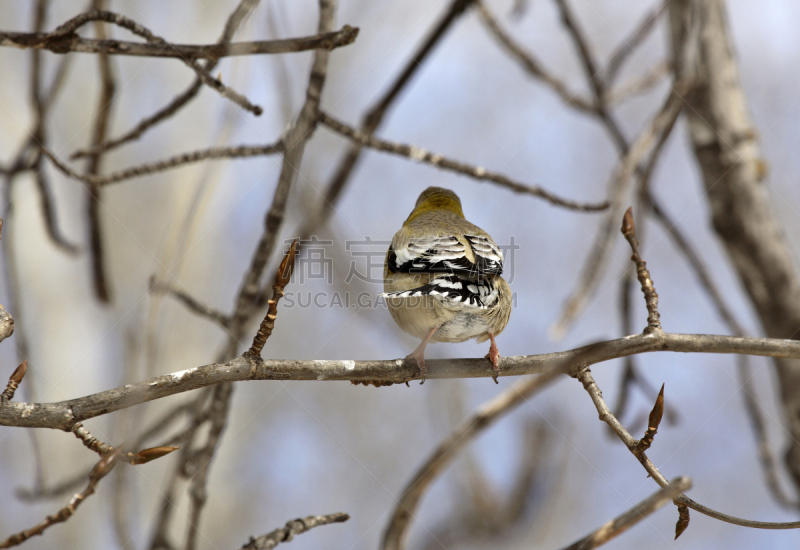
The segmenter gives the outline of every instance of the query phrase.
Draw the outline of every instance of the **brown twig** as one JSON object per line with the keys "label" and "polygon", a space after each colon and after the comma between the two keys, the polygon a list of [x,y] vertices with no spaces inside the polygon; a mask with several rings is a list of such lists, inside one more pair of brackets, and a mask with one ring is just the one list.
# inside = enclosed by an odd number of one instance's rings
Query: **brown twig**
{"label": "brown twig", "polygon": [[[90,22],[101,21],[119,26],[143,38],[150,44],[168,51],[174,46],[142,25],[120,14],[102,10],[93,10],[78,15],[69,20],[44,37],[40,41],[58,44],[71,39],[77,29]],[[179,56],[177,56],[196,73],[202,82],[219,93],[219,94],[258,116],[262,113],[261,107],[252,104],[245,97],[226,86],[197,63],[196,59]]]}
{"label": "brown twig", "polygon": [[633,53],[651,33],[655,27],[659,19],[666,10],[669,0],[662,0],[660,4],[647,13],[641,21],[635,28],[632,33],[623,39],[620,44],[614,51],[605,65],[603,79],[604,86],[607,91],[612,88],[620,69]]}
{"label": "brown twig", "polygon": [[0,405],[7,401],[11,401],[12,400],[16,390],[24,377],[27,369],[27,360],[25,360],[15,369],[9,378],[6,388],[0,395]]}
{"label": "brown twig", "polygon": [[277,143],[265,145],[244,145],[233,147],[218,147],[198,150],[177,155],[157,162],[135,166],[103,176],[96,176],[78,173],[71,169],[62,162],[49,150],[43,147],[42,152],[62,173],[89,185],[104,186],[137,177],[160,172],[187,164],[209,159],[228,158],[242,158],[275,154],[283,151],[283,143],[280,139]]}
{"label": "brown twig", "polygon": [[636,234],[635,225],[633,219],[632,209],[630,206],[624,214],[621,231],[630,245],[632,252],[631,260],[634,262],[638,279],[644,296],[648,313],[648,325],[643,332],[648,333],[661,331],[660,316],[658,309],[658,295],[655,289],[645,262],[641,257],[639,253],[639,243]]}
{"label": "brown twig", "polygon": [[557,322],[551,331],[559,338],[565,332],[585,306],[601,279],[610,255],[607,252],[621,213],[630,180],[637,166],[648,153],[659,151],[663,140],[659,138],[671,130],[683,106],[682,96],[688,88],[688,84],[676,83],[656,115],[651,120],[620,159],[610,183],[611,195],[610,201],[612,205],[599,230],[599,235],[596,239],[596,245],[589,254],[585,262],[575,289],[568,299]]}
{"label": "brown twig", "polygon": [[[87,189],[86,206],[87,223],[89,231],[89,250],[93,287],[96,298],[101,302],[108,303],[112,300],[109,281],[106,265],[101,216],[102,202],[102,192],[98,184],[90,184]],[[108,53],[100,53],[98,57],[101,87],[90,145],[95,146],[105,140],[110,121],[111,108],[115,93],[116,86],[110,59]],[[98,152],[87,158],[86,174],[90,177],[98,177],[103,153]],[[96,20],[94,24],[95,34],[101,39],[106,39],[105,28],[102,21]],[[105,0],[92,0],[92,8],[100,12],[105,6]]]}
{"label": "brown twig", "polygon": [[246,353],[256,356],[260,356],[266,341],[272,333],[277,315],[277,306],[280,300],[284,295],[284,289],[290,280],[293,271],[298,240],[296,238],[287,252],[276,273],[272,288],[273,292],[272,298],[268,302],[268,310],[253,340],[251,347]]}
{"label": "brown twig", "polygon": [[[365,112],[360,129],[362,133],[369,135],[377,130],[391,107],[434,50],[437,44],[444,38],[455,23],[473,4],[475,0],[451,0],[449,7],[428,33],[419,47],[405,64],[403,68],[384,94]],[[301,225],[301,241],[313,234],[316,228],[325,224],[328,220],[359,160],[363,149],[361,145],[354,143],[341,158],[324,191],[320,209],[307,217]]]}
{"label": "brown twig", "polygon": [[33,527],[12,535],[0,543],[0,548],[9,548],[21,544],[33,536],[40,535],[47,529],[55,524],[65,522],[73,515],[84,500],[93,494],[99,481],[109,473],[118,463],[120,456],[115,452],[100,459],[89,474],[89,482],[82,492],[74,495],[68,504],[53,515],[49,515],[42,521]]}
{"label": "brown twig", "polygon": [[672,480],[669,484],[616,518],[608,522],[589,535],[562,550],[588,550],[599,547],[614,538],[659,509],[676,497],[691,488],[691,480],[687,477],[680,477]]}
{"label": "brown twig", "polygon": [[132,465],[144,464],[173,452],[179,448],[174,446],[160,446],[142,450],[135,453],[131,452],[125,452],[120,448],[116,448],[106,443],[102,442],[95,437],[83,426],[81,422],[77,422],[73,427],[71,431],[86,447],[102,457],[115,453],[119,454],[120,458]]}
{"label": "brown twig", "polygon": [[[637,450],[638,442],[619,422],[610,411],[603,398],[602,393],[594,380],[588,367],[575,375],[590,396],[598,412],[600,420],[609,425],[631,452],[639,461],[651,477],[662,487],[667,486],[669,482],[644,453]],[[696,502],[683,494],[673,500],[678,505],[679,517],[678,526],[684,525],[678,534],[683,531],[688,523],[688,509],[683,513],[681,506],[690,508],[710,517],[724,522],[751,528],[768,529],[800,529],[800,522],[765,522],[740,518],[722,513]]]}
{"label": "brown twig", "polygon": [[572,360],[561,360],[539,376],[521,380],[499,395],[482,405],[468,417],[441,442],[434,451],[416,471],[398,499],[382,539],[381,550],[403,550],[406,546],[408,530],[418,508],[422,497],[430,485],[454,460],[462,449],[496,421],[575,365]]}
{"label": "brown twig", "polygon": [[[777,502],[786,507],[794,509],[800,507],[800,501],[790,498],[781,487],[778,476],[778,465],[771,448],[763,416],[755,396],[748,356],[738,356],[737,361],[737,375],[740,382],[743,403],[756,439],[760,463],[765,476],[766,485]],[[694,271],[701,285],[710,299],[722,321],[727,325],[732,334],[739,336],[745,336],[745,330],[736,319],[699,255],[687,238],[654,196],[648,194],[646,204],[650,209],[654,217],[662,226]]]}
{"label": "brown twig", "polygon": [[230,317],[222,312],[202,303],[187,292],[173,286],[167,281],[157,281],[154,275],[150,280],[150,291],[168,294],[173,296],[186,306],[190,311],[215,322],[220,326],[225,329],[230,325]]}
{"label": "brown twig", "polygon": [[214,59],[237,56],[291,53],[319,49],[331,50],[352,44],[356,40],[359,29],[346,25],[339,30],[316,35],[276,40],[237,42],[225,44],[178,44],[170,43],[167,49],[160,43],[145,43],[117,40],[91,39],[83,38],[75,34],[71,34],[51,39],[51,34],[43,33],[0,32],[0,46],[7,46],[25,49],[47,50],[58,54],[65,54],[71,52],[163,58],[177,58],[185,60]]}
{"label": "brown twig", "polygon": [[249,542],[242,546],[242,550],[270,550],[274,548],[279,544],[285,542],[290,542],[294,536],[301,534],[315,527],[326,525],[333,523],[339,523],[347,521],[350,517],[347,513],[336,513],[324,516],[311,516],[304,518],[300,518],[287,522],[285,526],[269,533],[256,538],[251,537]]}
{"label": "brown twig", "polygon": [[[167,119],[176,113],[196,96],[202,87],[203,82],[198,75],[193,83],[181,94],[176,97],[167,105],[152,115],[141,120],[133,129],[119,137],[105,142],[90,149],[75,151],[70,158],[74,159],[113,149],[127,142],[137,139],[146,131],[160,122]],[[221,35],[217,42],[217,46],[229,44],[237,30],[247,16],[257,4],[259,0],[241,0],[229,16],[224,27]],[[217,66],[218,58],[213,58],[206,61],[204,68],[207,72],[210,72]]]}
{"label": "brown twig", "polygon": [[648,421],[648,427],[643,437],[637,444],[636,450],[639,454],[645,451],[651,446],[661,421],[664,410],[664,385],[663,383],[653,408],[650,413]]}
{"label": "brown twig", "polygon": [[524,68],[526,72],[534,78],[541,81],[552,89],[564,103],[584,113],[596,115],[596,106],[589,100],[582,98],[575,92],[568,89],[565,83],[549,72],[533,54],[525,49],[504,29],[496,18],[482,1],[477,1],[477,8],[484,23],[501,46]]}
{"label": "brown twig", "polygon": [[322,111],[319,121],[332,130],[356,142],[360,145],[400,156],[436,167],[453,171],[481,181],[490,181],[518,193],[528,194],[542,198],[555,205],[578,211],[600,211],[608,208],[609,203],[605,201],[598,203],[583,203],[561,198],[538,186],[530,186],[515,181],[501,174],[491,172],[485,169],[450,159],[414,146],[386,141],[362,132],[335,119]]}

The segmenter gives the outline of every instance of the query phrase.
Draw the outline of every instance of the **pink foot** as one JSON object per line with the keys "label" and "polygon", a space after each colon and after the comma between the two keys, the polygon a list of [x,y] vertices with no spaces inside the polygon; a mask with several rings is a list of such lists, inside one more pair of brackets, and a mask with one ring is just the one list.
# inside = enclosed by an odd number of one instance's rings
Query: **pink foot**
{"label": "pink foot", "polygon": [[427,344],[433,335],[439,327],[438,325],[431,328],[421,343],[411,354],[406,357],[407,360],[411,358],[415,359],[420,370],[421,374],[421,384],[423,384],[426,378],[427,370],[424,359],[424,351]]}
{"label": "pink foot", "polygon": [[491,342],[489,353],[485,356],[492,364],[494,372],[493,379],[497,385],[499,384],[498,380],[499,372],[499,359],[500,357],[499,350],[496,344],[495,339],[493,334],[489,333],[489,335]]}

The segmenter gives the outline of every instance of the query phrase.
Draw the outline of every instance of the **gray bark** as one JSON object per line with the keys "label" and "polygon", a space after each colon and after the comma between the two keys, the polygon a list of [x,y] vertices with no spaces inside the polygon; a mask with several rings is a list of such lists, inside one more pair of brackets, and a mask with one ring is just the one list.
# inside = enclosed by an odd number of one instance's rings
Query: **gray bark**
{"label": "gray bark", "polygon": [[[769,190],[765,184],[765,166],[742,88],[731,42],[724,0],[673,0],[669,7],[672,43],[677,77],[693,76],[697,85],[686,98],[689,108],[685,109],[690,137],[701,172],[712,215],[712,223],[767,335],[776,338],[797,338],[800,327],[800,279],[795,259],[771,205]],[[790,435],[785,460],[796,487],[800,492],[800,364],[797,360],[776,358],[775,363],[787,428]],[[688,42],[692,47],[683,49]]]}

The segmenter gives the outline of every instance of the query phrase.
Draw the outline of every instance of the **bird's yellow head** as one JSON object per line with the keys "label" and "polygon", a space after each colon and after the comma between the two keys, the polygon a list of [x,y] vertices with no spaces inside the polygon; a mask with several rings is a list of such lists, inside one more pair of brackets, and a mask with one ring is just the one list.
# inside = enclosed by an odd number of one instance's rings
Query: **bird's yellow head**
{"label": "bird's yellow head", "polygon": [[464,216],[459,198],[453,191],[438,187],[429,187],[421,193],[417,201],[414,209],[405,222],[406,225],[422,214],[435,210],[444,210],[452,212],[463,218]]}

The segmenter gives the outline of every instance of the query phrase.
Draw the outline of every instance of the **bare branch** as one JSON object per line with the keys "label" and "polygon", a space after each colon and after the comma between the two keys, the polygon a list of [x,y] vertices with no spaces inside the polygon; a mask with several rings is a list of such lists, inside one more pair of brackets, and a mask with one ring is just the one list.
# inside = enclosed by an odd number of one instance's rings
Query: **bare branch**
{"label": "bare branch", "polygon": [[639,242],[637,236],[631,207],[630,206],[623,216],[621,231],[630,245],[632,252],[631,260],[634,262],[638,279],[644,296],[648,313],[648,324],[644,332],[662,331],[658,309],[658,295],[655,289],[645,262],[641,257],[639,253]]}
{"label": "bare branch", "polygon": [[[71,155],[72,160],[85,156],[113,149],[123,144],[138,138],[148,129],[172,116],[193,99],[201,89],[203,82],[200,77],[196,77],[195,81],[181,94],[176,97],[167,105],[152,115],[143,119],[131,130],[118,138],[107,141],[88,150],[78,150]],[[257,4],[259,0],[241,0],[228,17],[217,45],[229,44],[231,40],[243,21]],[[207,59],[204,67],[209,73],[218,63],[218,59]]]}
{"label": "bare branch", "polygon": [[[165,51],[173,50],[174,46],[142,25],[122,15],[107,11],[99,10],[94,10],[78,15],[69,20],[50,33],[38,37],[38,41],[33,41],[29,47],[36,43],[55,44],[57,49],[61,49],[64,42],[69,42],[78,28],[92,21],[101,21],[119,26],[143,38],[150,44]],[[184,57],[177,54],[180,59],[195,72],[203,82],[224,97],[258,116],[262,113],[261,107],[252,104],[242,95],[227,87],[220,81],[212,76],[193,59]],[[3,45],[19,45],[13,42],[7,43],[8,34],[0,35]]]}
{"label": "bare branch", "polygon": [[[434,50],[436,46],[447,34],[454,24],[473,4],[475,0],[451,0],[449,7],[427,35],[420,46],[406,63],[403,69],[388,89],[366,112],[362,120],[361,131],[366,134],[371,134],[380,126],[390,107],[397,99]],[[326,187],[320,210],[307,217],[300,227],[301,241],[314,233],[314,228],[326,223],[361,156],[362,146],[354,143],[342,157]]]}
{"label": "bare branch", "polygon": [[408,530],[418,508],[422,497],[431,484],[452,462],[464,447],[506,413],[512,410],[576,364],[572,359],[561,359],[538,377],[520,380],[510,388],[484,404],[462,422],[447,438],[443,440],[419,468],[404,489],[395,506],[382,540],[381,550],[403,550],[406,546]]}
{"label": "bare branch", "polygon": [[276,273],[273,286],[273,293],[272,297],[268,302],[268,310],[253,340],[252,346],[246,353],[257,356],[260,356],[266,341],[272,333],[277,315],[277,307],[278,303],[284,294],[284,289],[290,280],[294,267],[298,239],[295,239],[287,252]]}
{"label": "bare branch", "polygon": [[534,78],[541,81],[555,92],[564,103],[578,110],[593,116],[597,114],[596,106],[589,100],[581,98],[578,93],[570,91],[565,83],[549,72],[531,52],[527,51],[512,38],[482,1],[478,1],[477,8],[484,23],[503,48]]}
{"label": "bare branch", "polygon": [[649,12],[645,16],[630,35],[624,38],[611,56],[605,66],[603,79],[604,87],[607,91],[611,89],[621,68],[631,55],[651,33],[659,19],[665,12],[669,0],[662,0],[659,5],[654,8]]}
{"label": "bare branch", "polygon": [[230,320],[229,316],[213,308],[202,303],[185,291],[170,285],[168,281],[157,281],[154,275],[150,281],[150,289],[152,292],[165,293],[173,296],[186,306],[189,310],[198,315],[209,319],[215,322],[224,329],[228,327]]}
{"label": "bare branch", "polygon": [[605,96],[605,87],[595,60],[591,52],[588,40],[585,35],[566,0],[555,0],[563,24],[570,35],[575,46],[579,53],[579,58],[583,66],[585,74],[593,90],[597,107],[604,102]]}
{"label": "bare branch", "polygon": [[218,147],[193,151],[174,156],[157,162],[135,166],[103,176],[97,176],[77,173],[62,162],[49,150],[43,147],[42,152],[61,172],[70,177],[90,185],[103,186],[133,178],[163,171],[184,165],[208,159],[231,158],[245,158],[249,157],[275,154],[284,150],[283,142],[280,140],[276,143],[265,145],[244,145],[233,147]]}
{"label": "bare branch", "polygon": [[73,496],[68,505],[61,509],[55,515],[49,515],[41,522],[35,526],[15,534],[0,543],[0,548],[9,548],[21,544],[31,537],[42,534],[45,530],[53,525],[67,521],[72,516],[83,501],[94,493],[100,480],[108,474],[118,462],[119,456],[116,452],[108,455],[100,460],[91,471],[89,477],[89,483],[83,491]]}
{"label": "bare branch", "polygon": [[345,513],[337,513],[324,516],[311,516],[304,518],[300,518],[287,522],[285,526],[260,537],[256,538],[251,537],[249,542],[242,547],[242,550],[270,550],[274,548],[279,544],[285,542],[290,542],[294,536],[301,534],[315,527],[326,525],[333,523],[340,523],[349,520],[350,516]]}
{"label": "bare branch", "polygon": [[551,330],[556,337],[560,337],[567,329],[582,310],[602,278],[609,255],[607,251],[612,241],[619,218],[621,214],[630,178],[640,161],[651,152],[658,152],[664,141],[665,134],[671,130],[684,105],[682,97],[690,87],[687,83],[678,82],[674,86],[660,109],[647,126],[641,132],[633,144],[620,159],[610,184],[613,194],[610,200],[612,206],[600,227],[596,243],[585,262],[575,289],[567,301],[558,320]]}
{"label": "bare branch", "polygon": [[[71,430],[74,423],[164,397],[226,382],[250,380],[380,380],[397,383],[420,378],[416,361],[403,359],[354,361],[350,360],[264,360],[247,355],[226,362],[210,364],[156,377],[81,398],[49,404],[9,402],[0,408],[0,425]],[[557,362],[581,357],[582,364],[591,365],[634,354],[665,351],[688,353],[742,354],[800,359],[800,341],[775,339],[693,334],[654,333],[628,336],[623,338],[595,343],[568,351],[537,355],[506,357],[500,358],[501,376],[514,376],[545,373]],[[491,377],[494,373],[483,358],[430,360],[428,379]]]}
{"label": "bare branch", "polygon": [[[593,378],[589,367],[577,373],[576,377],[583,385],[593,402],[598,412],[600,420],[610,426],[630,451],[639,461],[648,473],[662,488],[670,483],[643,452],[638,450],[638,441],[621,425],[608,408],[603,398],[602,393]],[[763,529],[800,529],[800,521],[794,522],[764,522],[739,518],[722,513],[698,503],[684,495],[680,495],[673,501],[678,505],[680,517],[678,521],[676,539],[688,524],[688,510],[681,510],[681,505],[690,508],[710,517],[724,522],[747,527]]]}
{"label": "bare branch", "polygon": [[[108,304],[111,300],[111,294],[109,281],[107,273],[100,214],[102,201],[102,192],[98,185],[92,183],[88,188],[86,210],[87,219],[89,230],[89,248],[93,288],[96,298],[100,301]],[[115,94],[116,86],[110,59],[107,53],[101,53],[98,57],[101,87],[91,140],[91,144],[95,146],[105,140],[110,121],[111,107]],[[99,175],[102,157],[102,153],[96,153],[88,157],[86,172],[90,177]],[[103,40],[106,36],[104,24],[100,21],[95,21],[94,26],[96,35]],[[105,6],[105,0],[92,0],[92,7],[96,10],[102,10]]]}
{"label": "bare branch", "polygon": [[581,203],[567,199],[560,198],[538,186],[529,186],[515,181],[501,174],[491,172],[481,167],[472,166],[461,162],[450,159],[414,146],[386,141],[364,133],[337,120],[325,113],[320,113],[320,121],[332,130],[352,140],[360,145],[400,156],[436,167],[453,171],[481,181],[490,181],[518,193],[528,194],[542,198],[555,205],[578,211],[600,211],[608,208],[609,202],[593,203]]}
{"label": "bare branch", "polygon": [[659,509],[676,497],[691,487],[691,480],[687,477],[680,477],[671,481],[668,485],[616,518],[608,522],[586,537],[567,547],[563,550],[588,550],[599,547],[617,536]]}
{"label": "bare branch", "polygon": [[296,38],[262,41],[233,42],[226,44],[178,44],[170,43],[166,49],[162,43],[144,43],[116,40],[103,40],[83,38],[75,34],[69,34],[53,40],[48,33],[0,32],[0,46],[46,50],[59,54],[65,54],[70,52],[164,58],[176,58],[184,60],[214,59],[237,56],[291,53],[319,49],[331,50],[352,44],[356,40],[359,29],[345,25],[338,31]]}

